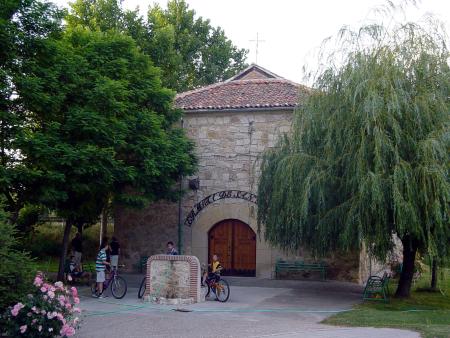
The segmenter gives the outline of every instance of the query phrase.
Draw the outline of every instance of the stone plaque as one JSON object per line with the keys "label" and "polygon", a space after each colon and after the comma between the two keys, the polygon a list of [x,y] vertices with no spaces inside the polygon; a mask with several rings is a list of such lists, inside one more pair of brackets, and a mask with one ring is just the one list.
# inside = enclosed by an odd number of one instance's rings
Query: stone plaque
{"label": "stone plaque", "polygon": [[147,262],[146,283],[146,291],[143,299],[159,303],[181,304],[182,303],[198,302],[201,300],[200,283],[200,264],[198,258],[194,256],[178,255],[154,255],[149,258]]}

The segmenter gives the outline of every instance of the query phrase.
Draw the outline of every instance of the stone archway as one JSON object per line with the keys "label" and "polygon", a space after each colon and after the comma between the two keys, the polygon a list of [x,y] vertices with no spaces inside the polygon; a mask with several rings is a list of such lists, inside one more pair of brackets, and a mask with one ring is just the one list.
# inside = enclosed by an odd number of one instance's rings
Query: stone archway
{"label": "stone archway", "polygon": [[222,274],[226,275],[255,276],[256,272],[256,234],[248,224],[236,219],[225,219],[215,224],[208,232],[208,261],[211,262],[213,254],[217,254],[224,269]]}
{"label": "stone archway", "polygon": [[279,251],[273,248],[264,240],[264,236],[258,234],[256,215],[256,207],[254,203],[248,201],[227,199],[214,202],[206,208],[196,217],[195,221],[192,225],[190,233],[191,240],[190,251],[192,255],[197,256],[202,264],[207,264],[209,260],[208,235],[214,225],[224,220],[231,219],[238,220],[248,225],[256,235],[256,276],[266,278],[271,278],[274,264],[277,258],[281,257]]}

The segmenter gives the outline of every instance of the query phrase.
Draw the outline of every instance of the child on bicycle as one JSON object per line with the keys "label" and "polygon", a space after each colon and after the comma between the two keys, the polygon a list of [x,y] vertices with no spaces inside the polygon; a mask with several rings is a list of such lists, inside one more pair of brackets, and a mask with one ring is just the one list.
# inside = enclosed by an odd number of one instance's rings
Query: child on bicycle
{"label": "child on bicycle", "polygon": [[220,278],[220,273],[223,268],[220,263],[218,259],[218,255],[214,254],[212,258],[212,262],[208,266],[209,273],[205,271],[205,272],[203,276],[202,283],[204,286],[207,280],[208,279],[216,279],[217,282]]}
{"label": "child on bicycle", "polygon": [[96,260],[96,280],[97,286],[98,298],[105,298],[102,294],[103,290],[103,284],[105,281],[105,273],[106,267],[110,265],[110,264],[107,260],[106,250],[110,249],[109,248],[108,242],[107,240],[103,240],[100,246],[100,250],[98,253]]}

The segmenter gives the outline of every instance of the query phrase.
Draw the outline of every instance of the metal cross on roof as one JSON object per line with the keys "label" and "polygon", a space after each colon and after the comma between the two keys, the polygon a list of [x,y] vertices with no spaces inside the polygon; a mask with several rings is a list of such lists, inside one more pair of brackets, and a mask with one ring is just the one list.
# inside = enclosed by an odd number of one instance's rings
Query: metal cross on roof
{"label": "metal cross on roof", "polygon": [[251,42],[256,42],[256,52],[255,63],[258,64],[258,57],[259,43],[261,42],[265,42],[265,40],[263,40],[259,39],[259,33],[257,32],[256,36],[256,40],[248,40]]}

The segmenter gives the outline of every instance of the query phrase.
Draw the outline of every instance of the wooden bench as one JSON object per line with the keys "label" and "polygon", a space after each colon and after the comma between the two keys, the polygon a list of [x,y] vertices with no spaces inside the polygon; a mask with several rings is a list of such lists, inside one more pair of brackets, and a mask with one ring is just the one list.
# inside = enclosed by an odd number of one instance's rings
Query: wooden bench
{"label": "wooden bench", "polygon": [[325,280],[326,278],[326,272],[327,266],[324,262],[314,263],[306,263],[302,261],[291,261],[277,260],[275,267],[275,277],[278,278],[281,272],[298,272],[302,271],[309,272],[317,271],[320,272],[322,279]]}
{"label": "wooden bench", "polygon": [[390,293],[389,286],[390,277],[386,272],[382,277],[378,276],[370,276],[367,281],[363,294],[363,300],[370,300],[388,302]]}

